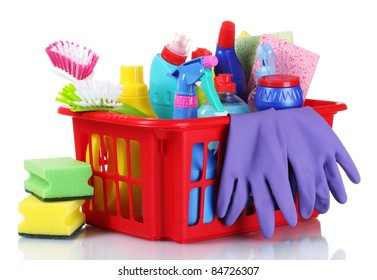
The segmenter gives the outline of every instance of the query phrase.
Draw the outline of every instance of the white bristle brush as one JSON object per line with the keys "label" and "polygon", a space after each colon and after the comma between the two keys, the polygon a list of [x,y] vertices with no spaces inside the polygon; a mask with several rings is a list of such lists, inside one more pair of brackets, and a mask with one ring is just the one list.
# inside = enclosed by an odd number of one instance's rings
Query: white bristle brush
{"label": "white bristle brush", "polygon": [[54,67],[53,68],[54,72],[67,78],[73,82],[80,80],[88,79],[93,74],[94,68],[98,60],[98,55],[91,50],[69,41],[58,41],[51,44],[45,49]]}
{"label": "white bristle brush", "polygon": [[75,112],[80,111],[92,111],[97,109],[102,110],[106,110],[110,108],[114,108],[121,107],[122,103],[118,101],[123,89],[123,86],[119,84],[117,85],[109,81],[87,80],[79,80],[81,81],[76,81],[63,87],[62,91],[59,92],[59,96],[55,99],[58,101],[67,104],[71,106],[71,110]]}
{"label": "white bristle brush", "polygon": [[119,98],[123,90],[123,86],[119,84],[116,85],[109,81],[85,80],[81,80],[64,86],[56,100],[69,105],[71,111],[76,112],[99,111],[108,111],[143,117],[148,117],[147,115],[135,107],[129,104],[124,104],[118,101]]}
{"label": "white bristle brush", "polygon": [[74,101],[74,105],[81,107],[97,107],[114,108],[122,106],[121,102],[117,101],[122,93],[123,87],[119,84],[116,85],[109,81],[85,80],[81,80],[73,83],[76,90],[75,92],[76,96],[82,101]]}

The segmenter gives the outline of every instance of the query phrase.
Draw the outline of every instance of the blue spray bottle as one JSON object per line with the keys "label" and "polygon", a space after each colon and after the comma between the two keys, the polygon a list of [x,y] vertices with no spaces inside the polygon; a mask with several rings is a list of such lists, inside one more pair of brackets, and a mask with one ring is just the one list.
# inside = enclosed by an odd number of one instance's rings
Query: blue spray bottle
{"label": "blue spray bottle", "polygon": [[[168,75],[178,80],[175,96],[173,119],[197,118],[198,97],[196,91],[196,85],[200,82],[201,87],[204,91],[208,100],[218,113],[225,115],[227,114],[219,99],[213,84],[211,68],[218,63],[216,56],[204,56],[184,63],[174,71]],[[200,180],[202,176],[204,151],[205,151],[204,143],[196,143],[192,149],[192,156],[190,182],[196,182]],[[199,220],[200,202],[200,188],[194,188],[190,190],[189,203],[188,225],[193,225],[197,224]],[[208,223],[212,221],[214,217],[215,189],[214,186],[208,186],[205,191],[203,215],[204,215],[203,223]],[[213,179],[216,175],[217,160],[210,150],[206,147],[207,151],[206,179]]]}
{"label": "blue spray bottle", "polygon": [[166,73],[171,73],[180,65],[186,61],[190,47],[191,41],[189,37],[181,33],[175,33],[169,43],[165,45],[162,51],[153,58],[150,70],[150,78],[148,94],[152,107],[160,119],[173,119],[174,101],[174,94],[177,87],[177,82],[166,75]]}
{"label": "blue spray bottle", "polygon": [[[255,84],[258,85],[259,78],[264,76],[277,74],[276,73],[276,68],[274,54],[272,47],[270,44],[259,44],[256,50],[256,57],[259,59],[260,63],[260,68],[256,71],[255,80]],[[248,98],[248,103],[252,111],[258,111],[256,104],[255,105],[256,88],[255,88],[251,90],[251,91]]]}
{"label": "blue spray bottle", "polygon": [[274,53],[271,45],[269,44],[259,44],[256,50],[256,55],[259,59],[261,64],[260,68],[256,71],[256,81],[257,85],[258,83],[259,78],[263,76],[276,74],[276,68],[275,64]]}
{"label": "blue spray bottle", "polygon": [[230,21],[224,21],[222,25],[220,30],[215,54],[218,59],[218,64],[214,68],[214,70],[216,75],[225,73],[233,75],[232,80],[236,85],[236,95],[241,98],[246,103],[248,98],[248,94],[246,91],[246,81],[242,66],[236,54],[234,46],[235,42],[235,24]]}

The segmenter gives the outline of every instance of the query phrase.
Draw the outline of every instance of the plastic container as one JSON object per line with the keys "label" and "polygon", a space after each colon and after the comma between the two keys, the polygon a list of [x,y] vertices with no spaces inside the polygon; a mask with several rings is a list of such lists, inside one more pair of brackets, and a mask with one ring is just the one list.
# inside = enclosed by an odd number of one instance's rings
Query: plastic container
{"label": "plastic container", "polygon": [[235,24],[230,21],[224,21],[221,26],[219,33],[218,41],[216,46],[216,50],[215,54],[218,59],[218,64],[214,67],[214,71],[216,75],[223,73],[233,74],[232,80],[236,83],[236,95],[246,102],[248,98],[248,94],[246,91],[246,81],[242,66],[236,54],[235,49]]}
{"label": "plastic container", "polygon": [[[190,182],[191,164],[193,146],[199,143],[206,147],[213,141],[218,141],[219,148],[217,158],[222,158],[229,127],[229,116],[202,119],[166,120],[132,117],[109,112],[96,112],[74,113],[67,108],[60,106],[58,113],[72,117],[76,158],[91,163],[93,171],[90,183],[94,188],[94,197],[85,202],[82,208],[88,224],[150,240],[170,239],[180,243],[190,242],[259,230],[258,220],[252,204],[247,207],[236,222],[231,226],[226,226],[215,216],[211,222],[204,223],[203,205],[206,199],[205,195],[207,187],[218,185],[222,160],[217,160],[216,176],[212,179],[207,179],[206,172],[202,172],[196,182]],[[307,99],[305,105],[313,107],[332,126],[334,114],[348,108],[342,103]],[[198,223],[188,226],[189,195],[192,188],[200,188],[200,212]],[[287,224],[278,209],[276,215],[276,226]],[[209,149],[203,149],[203,170],[206,170]],[[131,159],[135,150],[139,152],[140,160]],[[116,151],[120,148],[125,151],[122,156]],[[312,217],[319,215],[314,213]]]}
{"label": "plastic container", "polygon": [[154,111],[150,103],[148,95],[148,90],[147,86],[144,82],[143,70],[143,66],[121,66],[120,71],[120,83],[123,87],[123,90],[118,100],[123,103],[131,105],[141,111],[145,114],[150,117],[157,118],[157,115]]}
{"label": "plastic container", "polygon": [[[230,114],[241,114],[251,112],[250,108],[247,103],[245,103],[239,96],[235,95],[236,89],[236,85],[231,79],[233,74],[220,74],[215,77],[215,88],[218,94],[220,101],[224,107],[225,110]],[[208,103],[207,103],[200,106],[198,110],[198,117],[211,117],[216,116],[217,111]]]}
{"label": "plastic container", "polygon": [[263,76],[258,79],[258,84],[255,95],[255,105],[258,111],[267,110],[265,109],[274,108],[277,110],[282,109],[293,108],[297,108],[302,107],[304,100],[303,93],[300,84],[300,80],[298,76],[275,74],[273,75],[269,75]]}
{"label": "plastic container", "polygon": [[163,47],[161,53],[156,54],[151,63],[150,72],[149,91],[148,93],[151,105],[160,119],[172,119],[173,117],[175,92],[177,87],[177,81],[168,76],[167,73],[172,73],[180,65],[186,61],[192,40],[184,34],[176,32],[169,43]]}

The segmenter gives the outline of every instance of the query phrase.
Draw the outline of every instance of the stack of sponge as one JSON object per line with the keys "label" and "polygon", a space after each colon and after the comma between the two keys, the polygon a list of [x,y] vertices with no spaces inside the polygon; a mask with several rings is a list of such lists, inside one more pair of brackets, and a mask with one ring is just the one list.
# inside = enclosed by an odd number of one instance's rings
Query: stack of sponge
{"label": "stack of sponge", "polygon": [[93,188],[88,183],[89,179],[92,175],[92,170],[90,164],[67,157],[60,158],[33,159],[24,161],[24,168],[30,175],[28,179],[24,182],[25,191],[31,194],[19,203],[19,212],[24,216],[24,220],[18,224],[18,232],[20,236],[47,238],[69,238],[75,235],[82,227],[85,223],[85,214],[81,212],[81,207],[85,200],[93,197]]}
{"label": "stack of sponge", "polygon": [[256,36],[251,36],[245,30],[235,39],[235,51],[243,69],[247,85],[247,91],[249,95],[248,100],[248,104],[253,111],[256,111],[254,99],[255,95],[255,90],[257,86],[256,75],[256,71],[261,67],[261,62],[256,55],[256,50],[259,44],[268,44],[273,48],[276,71],[279,74],[291,75],[300,77],[300,84],[305,99],[319,59],[319,55],[293,44],[293,33],[290,31],[277,32],[269,34],[264,34]]}
{"label": "stack of sponge", "polygon": [[[244,72],[246,84],[249,84],[249,81],[255,59],[256,54],[256,50],[258,46],[261,42],[262,35],[251,36],[247,31],[242,31],[235,41],[235,50]],[[277,32],[270,34],[276,37],[291,43],[293,42],[293,31],[282,31],[281,32]]]}

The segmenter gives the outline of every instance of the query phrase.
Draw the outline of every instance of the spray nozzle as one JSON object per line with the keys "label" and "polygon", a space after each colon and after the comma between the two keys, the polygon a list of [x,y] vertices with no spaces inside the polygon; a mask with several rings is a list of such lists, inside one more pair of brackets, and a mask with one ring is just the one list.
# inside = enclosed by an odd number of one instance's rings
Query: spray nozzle
{"label": "spray nozzle", "polygon": [[256,78],[257,82],[260,77],[263,76],[269,75],[276,74],[276,68],[274,58],[274,53],[271,45],[269,44],[261,44],[257,47],[256,52],[256,54],[261,64],[260,68],[256,73]]}
{"label": "spray nozzle", "polygon": [[218,61],[217,56],[204,56],[188,61],[180,65],[176,70],[171,73],[166,74],[168,75],[176,79],[177,79],[178,83],[176,93],[176,95],[185,96],[196,96],[196,92],[195,88],[199,81],[202,88],[205,93],[208,100],[215,109],[219,112],[223,112],[225,111],[220,101],[217,93],[214,87],[212,76],[212,68],[217,65]]}
{"label": "spray nozzle", "polygon": [[217,65],[218,60],[216,56],[204,56],[191,60],[180,65],[176,70],[171,73],[168,73],[168,75],[178,80],[178,84],[177,91],[178,94],[191,95],[195,95],[196,93],[191,91],[193,90],[188,87],[195,85],[201,78],[205,73],[206,69],[209,69]]}
{"label": "spray nozzle", "polygon": [[218,64],[218,60],[216,56],[204,56],[202,62],[204,67],[207,68],[211,68],[217,65]]}

